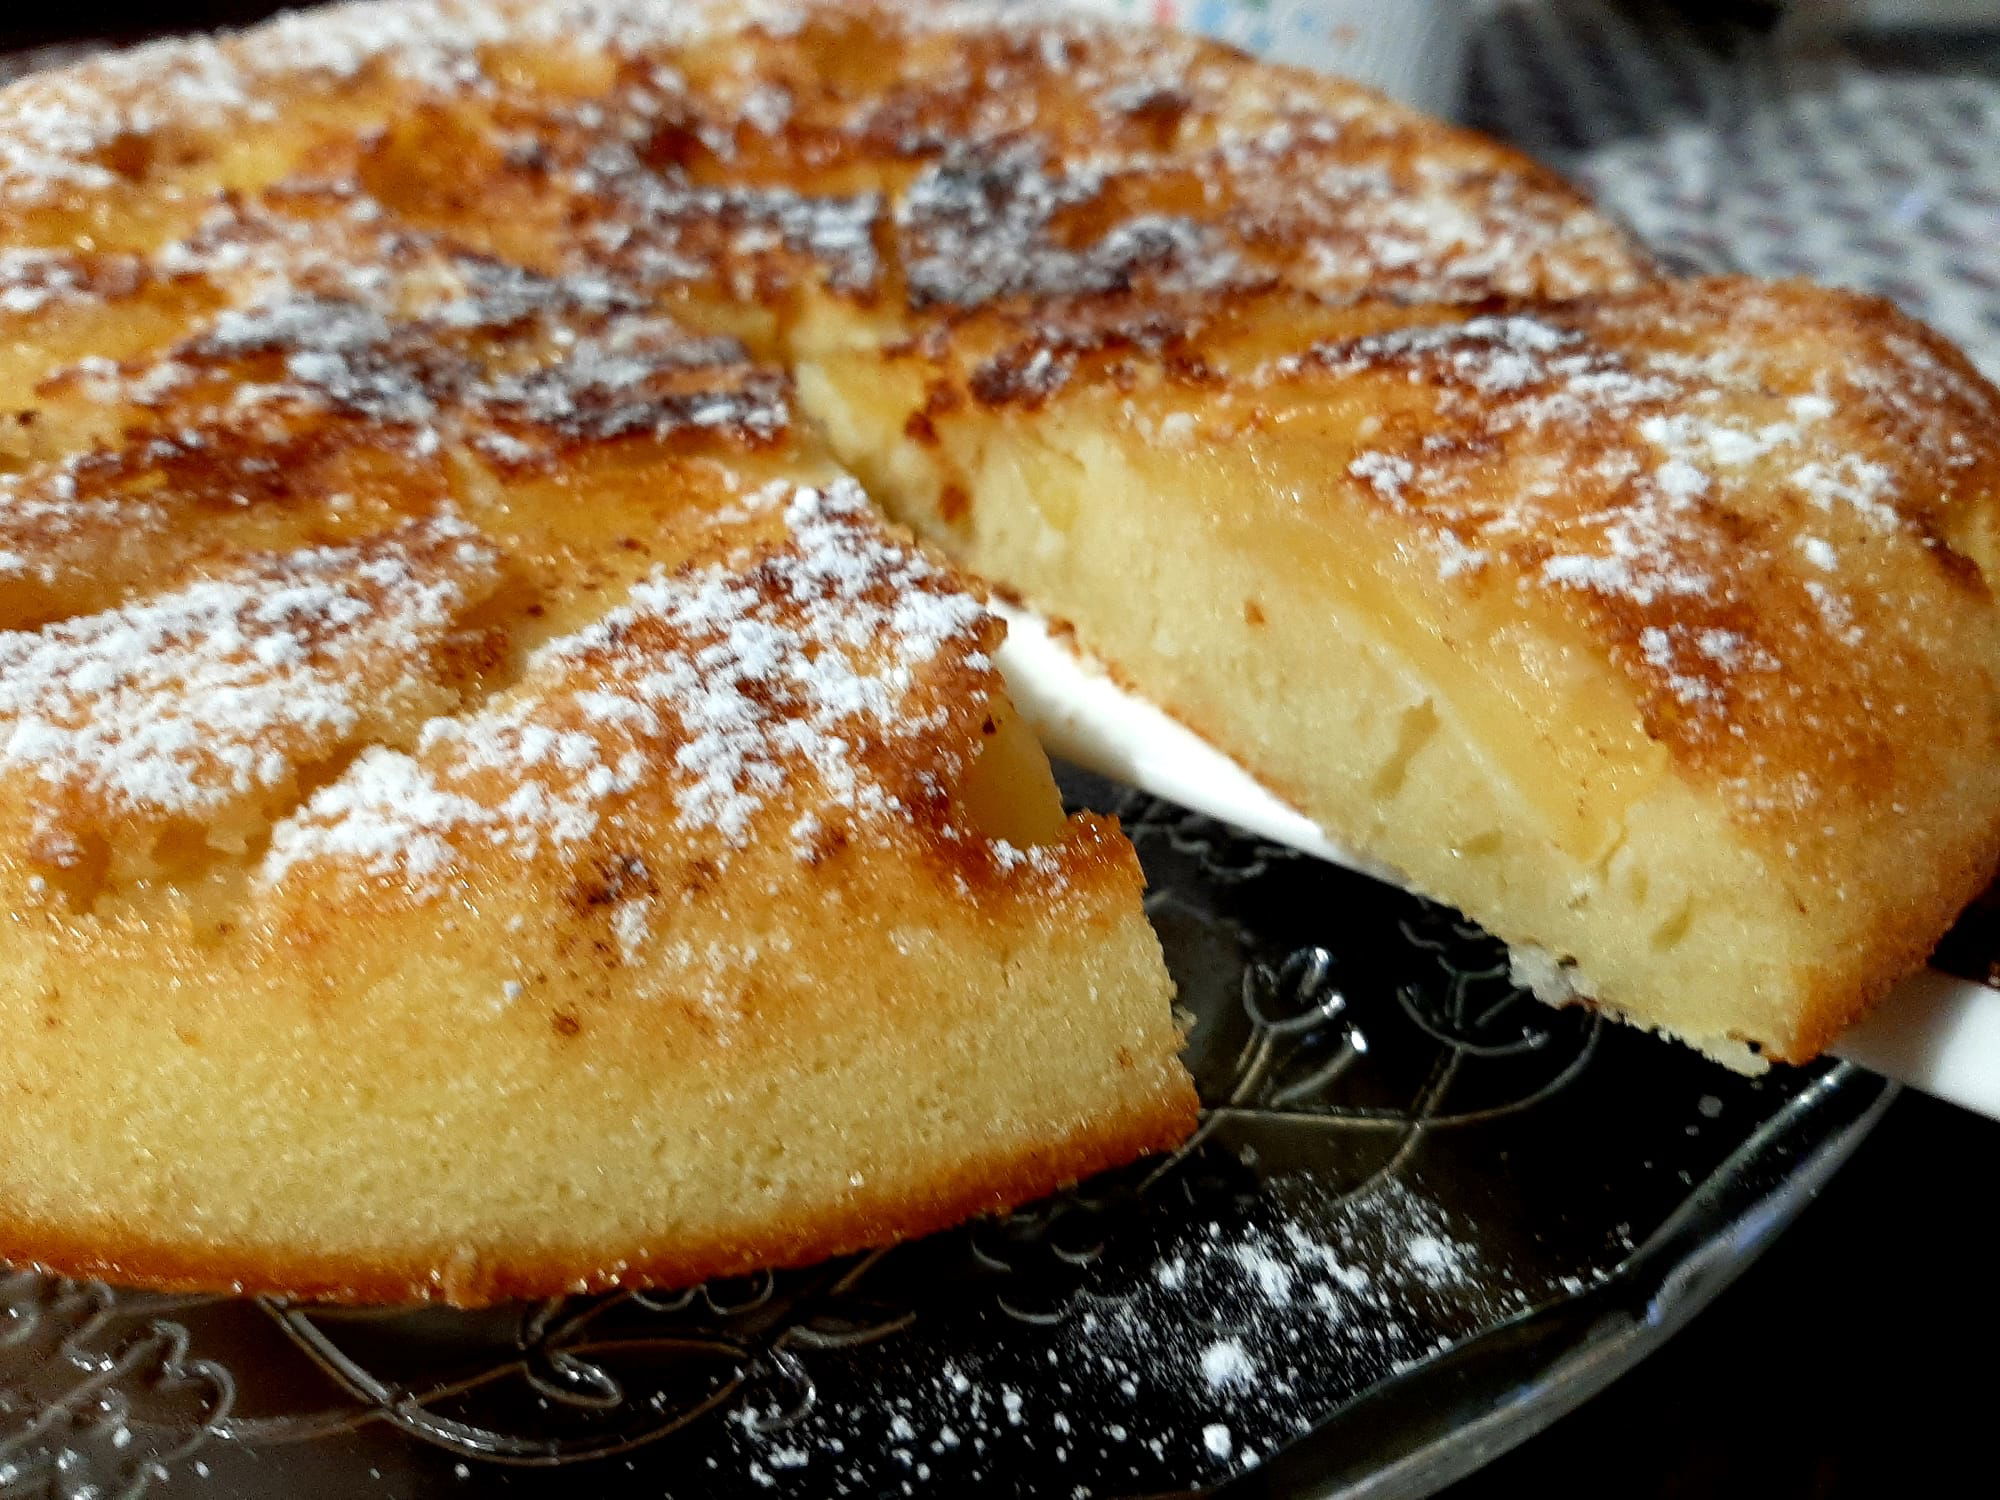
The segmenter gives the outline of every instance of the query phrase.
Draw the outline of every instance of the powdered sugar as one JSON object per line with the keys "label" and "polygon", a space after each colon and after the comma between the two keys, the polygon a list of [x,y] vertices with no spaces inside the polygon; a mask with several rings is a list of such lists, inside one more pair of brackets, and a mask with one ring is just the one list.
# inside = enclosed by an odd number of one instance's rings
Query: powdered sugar
{"label": "powdered sugar", "polygon": [[1387,364],[1426,356],[1441,362],[1456,378],[1485,396],[1503,395],[1562,376],[1599,373],[1592,363],[1551,366],[1548,357],[1577,349],[1584,342],[1577,333],[1528,315],[1507,315],[1399,329],[1317,349],[1306,355],[1280,357],[1271,372],[1284,378],[1316,362],[1336,374],[1352,374]]}
{"label": "powdered sugar", "polygon": [[[1455,300],[1629,280],[1639,258],[1565,191],[1523,175],[1502,159],[1448,167],[1402,150],[1397,131],[1418,128],[1344,88],[1262,79],[1202,44],[1068,19],[1053,10],[915,6],[883,12],[880,47],[921,55],[925,30],[959,30],[977,66],[927,57],[911,83],[881,99],[806,108],[796,88],[750,75],[689,80],[675,49],[721,30],[795,34],[807,10],[786,4],[659,6],[639,0],[527,0],[500,6],[410,0],[400,5],[344,6],[289,19],[229,42],[150,47],[17,90],[0,120],[0,191],[28,200],[62,182],[112,189],[119,176],[99,159],[114,143],[259,126],[285,105],[308,110],[316,89],[357,80],[395,84],[405,113],[432,92],[526,107],[511,159],[541,175],[537,198],[569,207],[558,260],[577,268],[610,266],[644,293],[709,279],[737,300],[765,299],[805,261],[835,290],[872,297],[891,247],[910,305],[964,307],[1020,297],[1074,301],[1140,284],[1172,296],[1290,279],[1345,295],[1378,283]],[[785,426],[785,390],[757,376],[661,404],[610,400],[629,385],[624,350],[582,346],[516,390],[486,392],[520,420],[550,423],[549,410],[597,412],[591,435],[684,425],[769,436]],[[281,382],[245,394],[256,399],[319,398],[429,436],[445,372],[387,351],[356,322],[336,345],[323,319],[294,327]],[[368,303],[356,267],[395,258],[322,251],[317,219],[276,228],[291,263],[227,233],[161,251],[161,272],[213,276],[250,301],[282,294]],[[876,191],[802,192],[766,179],[717,185],[660,150],[663,127],[725,163],[754,148],[797,153],[810,170],[883,153],[916,166],[892,204]],[[511,44],[638,58],[601,97],[529,99],[493,55]],[[382,219],[386,210],[339,173],[282,185],[341,209],[339,232]],[[1009,390],[1044,398],[1070,378],[1074,351],[1049,344],[1022,352]],[[531,462],[535,445],[505,430],[482,435],[480,449],[501,464]],[[1188,113],[1213,120],[1213,142],[1170,148],[1175,122]],[[1079,102],[1104,124],[1079,145],[1061,97]],[[1158,196],[1201,204],[1198,214],[1149,207]],[[1351,264],[1312,269],[1331,240]]]}
{"label": "powdered sugar", "polygon": [[121,139],[146,138],[167,129],[221,131],[236,123],[273,120],[313,83],[335,84],[377,69],[438,92],[490,90],[494,86],[480,49],[508,43],[632,54],[682,43],[726,25],[764,24],[780,32],[796,24],[797,7],[781,3],[663,6],[647,0],[538,0],[531,4],[479,4],[458,0],[399,0],[338,5],[280,19],[239,39],[160,42],[92,61],[81,68],[28,78],[11,90],[0,118],[0,197],[34,201],[64,186],[101,190],[117,186],[119,175],[100,158]]}
{"label": "powdered sugar", "polygon": [[897,1361],[870,1405],[857,1410],[825,1399],[799,1416],[753,1405],[735,1424],[740,1463],[768,1468],[773,1450],[806,1457],[801,1494],[827,1493],[846,1483],[867,1494],[919,1493],[942,1473],[1007,1485],[1019,1473],[999,1466],[1029,1443],[1051,1472],[1077,1474],[1079,1494],[1124,1493],[1166,1474],[1221,1479],[1290,1442],[1326,1416],[1322,1372],[1339,1362],[1361,1387],[1427,1359],[1452,1341],[1445,1326],[1491,1327],[1548,1296],[1582,1291],[1582,1278],[1518,1278],[1470,1241],[1467,1224],[1398,1180],[1382,1180],[1338,1203],[1319,1202],[1283,1177],[1265,1184],[1257,1199],[1213,1221],[1175,1216],[1166,1243],[1148,1250],[1146,1235],[1110,1216],[1104,1283],[1071,1294],[1057,1311],[1003,1300],[1029,1290],[1019,1269],[999,1282],[1004,1307],[1025,1321],[1001,1337],[957,1340],[971,1357],[936,1363],[926,1346]]}
{"label": "powdered sugar", "polygon": [[1092,243],[1074,248],[1055,233],[1054,223],[1063,212],[1095,201],[1106,189],[1106,178],[1088,166],[1053,173],[1034,146],[1013,144],[988,153],[960,145],[926,168],[897,203],[895,220],[903,241],[909,299],[917,307],[941,304],[965,307],[1014,296],[1076,297],[1125,285],[1144,269],[1166,286],[1224,284],[1240,274],[1233,254],[1213,230],[1184,217],[1136,214],[1116,223]]}
{"label": "powdered sugar", "polygon": [[[419,250],[403,237],[398,274],[355,272],[337,279],[338,295],[312,289],[322,278],[312,249],[294,265],[290,241],[251,234],[255,268],[216,273],[262,293],[258,300],[225,310],[175,357],[132,378],[151,386],[155,397],[195,379],[202,369],[270,354],[281,361],[279,380],[234,387],[233,403],[307,402],[430,436],[467,436],[498,462],[525,462],[549,438],[600,441],[641,433],[662,437],[679,430],[731,431],[764,441],[789,424],[789,384],[778,372],[750,365],[742,345],[726,337],[692,334],[624,288],[590,271],[553,278],[486,262],[435,244]],[[246,241],[211,231],[210,246]],[[505,353],[496,358],[488,346],[504,337]]]}
{"label": "powdered sugar", "polygon": [[628,142],[608,140],[593,148],[585,164],[565,177],[566,186],[591,196],[605,216],[592,232],[598,248],[642,285],[663,285],[723,275],[785,252],[821,267],[830,286],[845,292],[866,293],[877,287],[882,269],[875,238],[886,208],[878,193],[808,194],[786,188],[696,184],[650,166]]}
{"label": "powdered sugar", "polygon": [[[747,845],[768,810],[784,807],[802,853],[829,826],[857,828],[902,811],[898,793],[871,768],[871,752],[933,726],[906,706],[936,662],[971,655],[987,620],[980,604],[874,524],[858,487],[844,480],[826,489],[795,488],[781,495],[788,540],[748,567],[716,565],[653,578],[636,586],[627,604],[584,630],[541,648],[519,692],[467,718],[434,721],[414,755],[374,751],[277,831],[265,874],[274,880],[300,861],[331,858],[432,889],[462,846],[487,846],[525,858],[590,839],[616,804],[643,787],[666,792],[681,830],[711,837],[723,851]],[[633,949],[645,940],[644,912],[636,910],[618,936]]]}
{"label": "powdered sugar", "polygon": [[313,549],[274,559],[135,604],[28,632],[0,634],[0,767],[95,800],[107,809],[196,817],[252,793],[284,786],[303,762],[322,756],[354,732],[367,708],[420,665],[494,558],[482,547],[461,550],[462,531],[442,522],[408,535],[358,547]]}
{"label": "powdered sugar", "polygon": [[[285,20],[232,41],[159,44],[19,87],[0,116],[0,195],[32,203],[62,187],[119,188],[114,147],[167,135],[223,140],[232,126],[255,129],[349,82],[391,82],[410,94],[508,98],[515,85],[493,54],[513,44],[642,59],[604,97],[566,102],[548,118],[587,147],[563,161],[556,178],[595,200],[599,247],[632,271],[678,280],[743,268],[764,249],[781,245],[818,263],[841,290],[871,291],[881,279],[876,230],[892,221],[912,303],[964,306],[1023,293],[1064,297],[1112,290],[1143,274],[1165,289],[1251,284],[1281,273],[1316,291],[1342,297],[1381,287],[1448,300],[1566,293],[1632,280],[1640,257],[1566,190],[1496,157],[1447,162],[1407,151],[1397,132],[1419,128],[1339,85],[1266,80],[1202,44],[1068,18],[1050,7],[906,6],[883,14],[881,46],[921,54],[924,31],[946,27],[964,36],[977,67],[930,60],[913,87],[882,103],[803,118],[793,91],[762,79],[709,79],[693,90],[676,64],[678,49],[706,36],[753,27],[779,37],[797,32],[809,8],[786,3],[658,5],[642,0],[528,0],[492,7],[453,0],[404,0],[404,4],[340,6]],[[736,158],[746,138],[783,146],[786,134],[923,163],[892,217],[873,193],[802,194],[768,185],[717,187],[639,153],[664,117],[720,160]],[[1213,140],[1168,149],[1185,114],[1212,119]],[[1079,102],[1100,124],[1080,151],[1066,117]],[[1144,206],[1156,195],[1201,201],[1199,218]],[[1078,242],[1063,217],[1087,209],[1104,227]]]}
{"label": "powdered sugar", "polygon": [[[488,804],[440,785],[411,756],[381,747],[370,748],[335,782],[317,792],[304,809],[276,826],[263,870],[266,880],[277,881],[295,864],[310,859],[351,861],[374,873],[398,876],[421,888],[450,868],[454,861],[454,840],[468,829],[501,825],[501,815]],[[515,809],[517,829],[527,809]]]}
{"label": "powdered sugar", "polygon": [[1702,560],[1705,539],[1689,524],[1692,495],[1657,483],[1653,491],[1663,503],[1635,505],[1613,516],[1599,534],[1597,551],[1559,554],[1545,559],[1540,570],[1542,581],[1648,606],[1667,598],[1711,595],[1715,577]]}
{"label": "powdered sugar", "polygon": [[1823,460],[1814,459],[1798,466],[1789,477],[1814,508],[1829,512],[1846,508],[1881,530],[1896,530],[1903,522],[1890,500],[1897,493],[1894,474],[1886,465],[1850,453]]}
{"label": "powdered sugar", "polygon": [[1349,463],[1348,472],[1369,485],[1379,497],[1392,503],[1400,501],[1405,488],[1415,476],[1415,467],[1409,459],[1387,453],[1372,452],[1363,454]]}
{"label": "powdered sugar", "polygon": [[[1487,576],[1502,563],[1524,584],[1576,596],[1606,627],[1613,659],[1632,672],[1648,702],[1675,706],[1650,727],[1680,738],[1732,734],[1752,694],[1769,703],[1787,669],[1796,676],[1805,652],[1847,651],[1865,643],[1853,598],[1820,575],[1856,565],[1854,549],[1914,541],[1922,525],[1887,454],[1876,458],[1850,401],[1879,416],[1876,372],[1850,386],[1851,372],[1810,371],[1811,388],[1783,394],[1784,374],[1760,365],[1763,324],[1787,316],[1782,306],[1752,298],[1727,322],[1699,289],[1634,303],[1443,320],[1322,345],[1265,363],[1259,374],[1272,382],[1381,382],[1391,410],[1402,403],[1401,385],[1420,387],[1421,420],[1401,419],[1346,465],[1357,492],[1403,516],[1428,543],[1438,581]],[[1811,525],[1777,550],[1783,583],[1767,576],[1764,550],[1746,538],[1800,527]]]}
{"label": "powdered sugar", "polygon": [[621,958],[629,964],[638,960],[651,937],[651,918],[656,901],[653,897],[641,895],[620,902],[615,906],[612,916],[613,933],[618,943]]}
{"label": "powdered sugar", "polygon": [[68,251],[28,248],[0,248],[0,315],[28,317],[65,302],[79,301],[131,287],[139,273],[136,260],[129,257],[111,257],[92,262]]}
{"label": "powdered sugar", "polygon": [[1256,1367],[1236,1338],[1224,1338],[1208,1346],[1201,1355],[1201,1371],[1208,1384],[1218,1390],[1251,1384],[1256,1378]]}

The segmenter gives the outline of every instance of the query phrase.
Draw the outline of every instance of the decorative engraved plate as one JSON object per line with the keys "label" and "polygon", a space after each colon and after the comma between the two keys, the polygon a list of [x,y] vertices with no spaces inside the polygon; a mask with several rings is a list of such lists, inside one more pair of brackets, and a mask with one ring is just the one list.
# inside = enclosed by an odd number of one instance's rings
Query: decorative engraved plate
{"label": "decorative engraved plate", "polygon": [[1444,911],[1088,777],[1067,778],[1075,799],[1120,812],[1153,877],[1149,906],[1194,1021],[1187,1054],[1209,1109],[1194,1142],[1023,1212],[868,1256],[687,1291],[583,1298],[477,1312],[341,1310],[250,1300],[148,1296],[19,1271],[0,1278],[0,1496],[450,1494],[480,1480],[518,1494],[1154,1496],[1189,1491],[1257,1468],[1283,1492],[1421,1494],[1610,1379],[1721,1286],[1807,1198],[1887,1104],[1887,1085],[1838,1065],[1747,1080],[1581,1011],[1550,1011],[1510,986],[1499,947]]}

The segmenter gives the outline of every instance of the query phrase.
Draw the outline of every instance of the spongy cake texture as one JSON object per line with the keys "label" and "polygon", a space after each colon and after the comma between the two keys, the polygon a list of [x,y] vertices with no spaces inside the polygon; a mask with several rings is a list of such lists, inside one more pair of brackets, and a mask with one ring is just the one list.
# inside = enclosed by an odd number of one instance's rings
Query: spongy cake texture
{"label": "spongy cake texture", "polygon": [[1350,88],[1193,40],[1009,6],[623,0],[418,0],[308,12],[226,41],[163,44],[27,80],[0,94],[0,884],[8,904],[0,1253],[157,1283],[474,1300],[804,1260],[1010,1203],[1179,1137],[1193,1112],[1133,853],[1107,824],[1065,819],[990,661],[1000,628],[944,556],[1064,621],[1117,671],[1336,831],[1519,946],[1557,987],[1736,1059],[1808,1056],[1922,954],[1991,868],[2000,831],[1992,562],[1995,396],[1951,350],[1882,305],[1800,286],[1670,281],[1560,180],[1513,153]]}

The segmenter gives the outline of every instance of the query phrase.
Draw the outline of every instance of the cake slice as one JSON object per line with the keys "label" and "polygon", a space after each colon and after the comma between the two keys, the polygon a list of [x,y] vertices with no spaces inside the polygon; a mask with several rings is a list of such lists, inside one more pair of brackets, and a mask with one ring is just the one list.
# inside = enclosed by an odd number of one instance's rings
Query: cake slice
{"label": "cake slice", "polygon": [[1991,875],[2000,839],[2000,618],[1992,599],[2000,400],[1959,355],[1881,302],[1812,288],[1719,279],[1489,313],[1380,305],[1333,308],[1280,294],[1147,302],[1157,348],[1104,334],[1130,313],[1114,298],[960,317],[888,353],[827,355],[801,365],[805,394],[877,495],[965,563],[1074,629],[1079,642],[1341,838],[1510,942],[1519,974],[1552,998],[1581,998],[1741,1065],[1808,1058],[1911,967]]}
{"label": "cake slice", "polygon": [[1,637],[0,873],[14,917],[0,1000],[10,1030],[0,1255],[129,1282],[356,1300],[478,1302],[623,1284],[680,1283],[872,1245],[1012,1204],[1180,1138],[1193,1120],[1159,949],[1139,910],[1137,863],[1112,825],[1063,815],[1044,760],[1013,717],[988,656],[1000,627],[962,583],[882,528],[851,484],[759,490],[695,559],[647,576],[590,625],[542,644],[503,692],[420,721],[463,688],[443,647],[492,581],[494,548],[448,534],[267,558],[115,611]]}

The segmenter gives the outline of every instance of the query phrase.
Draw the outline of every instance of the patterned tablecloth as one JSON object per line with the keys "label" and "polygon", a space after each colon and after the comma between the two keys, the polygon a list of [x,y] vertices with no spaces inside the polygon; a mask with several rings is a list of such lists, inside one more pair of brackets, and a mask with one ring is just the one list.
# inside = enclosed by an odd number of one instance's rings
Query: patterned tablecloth
{"label": "patterned tablecloth", "polygon": [[[1797,24],[1774,31],[1687,23],[1669,5],[1599,0],[1136,0],[1078,0],[1094,8],[1187,25],[1280,60],[1359,74],[1418,104],[1459,114],[1578,176],[1649,243],[1697,268],[1728,264],[1766,276],[1801,275],[1889,295],[1964,346],[1991,375],[2000,376],[2000,35],[1835,39]],[[1463,56],[1464,76],[1439,74]]]}
{"label": "patterned tablecloth", "polygon": [[1993,376],[2000,377],[2000,37],[1820,39],[1781,30],[1770,36],[1635,22],[1630,11],[1595,0],[1525,0],[1498,8],[1472,37],[1464,112],[1467,118],[1575,174],[1649,243],[1698,265],[1730,264],[1761,275],[1801,275],[1888,295],[1962,345]]}

